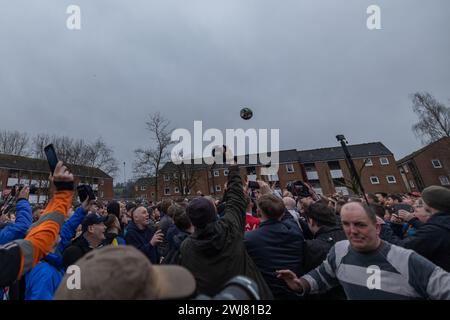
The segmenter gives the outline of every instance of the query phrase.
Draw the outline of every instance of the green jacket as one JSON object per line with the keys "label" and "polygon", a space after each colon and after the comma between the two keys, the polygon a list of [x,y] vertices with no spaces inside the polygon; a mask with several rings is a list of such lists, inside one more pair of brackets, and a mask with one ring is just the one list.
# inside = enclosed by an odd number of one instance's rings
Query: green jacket
{"label": "green jacket", "polygon": [[258,285],[261,299],[273,299],[273,295],[255,264],[248,254],[243,241],[245,229],[245,213],[247,202],[243,190],[242,181],[237,167],[231,167],[228,178],[227,190],[224,199],[226,203],[224,216],[220,219],[207,225],[201,229],[196,229],[192,236],[183,241],[180,250],[180,264],[192,272],[196,280],[198,293],[214,296],[222,289],[224,284],[234,276],[243,275],[253,279]]}

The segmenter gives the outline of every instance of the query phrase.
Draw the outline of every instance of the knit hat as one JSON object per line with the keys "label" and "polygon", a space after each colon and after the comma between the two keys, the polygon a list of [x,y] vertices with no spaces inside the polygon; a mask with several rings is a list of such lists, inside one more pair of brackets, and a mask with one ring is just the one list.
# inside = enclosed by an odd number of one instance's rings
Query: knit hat
{"label": "knit hat", "polygon": [[422,198],[425,203],[430,207],[443,212],[450,213],[450,190],[444,187],[438,186],[431,186],[424,189],[422,193]]}
{"label": "knit hat", "polygon": [[165,299],[188,298],[194,293],[196,285],[193,275],[185,268],[175,265],[152,265],[144,254],[132,246],[108,246],[89,252],[76,262],[80,272],[80,288],[69,286],[72,282],[68,277],[74,277],[70,274],[65,275],[55,295],[55,300],[160,300]]}
{"label": "knit hat", "polygon": [[199,197],[192,200],[188,205],[186,209],[186,213],[187,213],[193,225],[198,228],[201,228],[205,226],[209,223],[215,221],[217,218],[217,212],[215,207],[213,203],[209,200],[203,197]]}

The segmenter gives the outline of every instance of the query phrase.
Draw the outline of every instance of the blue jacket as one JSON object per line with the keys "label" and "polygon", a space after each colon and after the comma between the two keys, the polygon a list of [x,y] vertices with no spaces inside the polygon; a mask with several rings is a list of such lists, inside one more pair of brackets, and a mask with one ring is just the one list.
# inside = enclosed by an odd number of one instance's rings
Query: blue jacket
{"label": "blue jacket", "polygon": [[148,227],[143,230],[140,230],[133,221],[130,221],[127,228],[127,232],[125,238],[126,243],[133,246],[145,254],[151,262],[155,264],[159,262],[159,255],[157,251],[157,248],[152,246],[150,242],[155,232],[152,228]]}
{"label": "blue jacket", "polygon": [[303,251],[304,241],[303,233],[293,219],[284,219],[280,221],[275,219],[270,219],[260,223],[259,228],[245,233],[244,238],[244,242],[248,253],[253,260],[263,276],[276,299],[298,299],[298,296],[290,291],[284,281],[277,278],[276,274],[276,270],[289,269],[299,276],[303,274],[303,267],[302,269],[304,255]]}
{"label": "blue jacket", "polygon": [[81,207],[78,207],[70,218],[64,223],[60,233],[60,241],[55,252],[61,256],[62,256],[64,250],[70,245],[72,240],[76,233],[77,228],[81,223],[85,217],[87,212]]}
{"label": "blue jacket", "polygon": [[26,274],[25,279],[26,286],[25,293],[25,300],[52,300],[55,293],[61,282],[64,275],[64,270],[61,255],[50,253],[30,271]]}
{"label": "blue jacket", "polygon": [[80,206],[69,219],[62,226],[60,234],[60,241],[56,249],[55,253],[48,254],[45,258],[26,274],[25,280],[26,284],[25,300],[52,300],[55,293],[64,275],[65,270],[63,264],[62,252],[70,243],[76,232],[77,227],[82,222],[87,212]]}
{"label": "blue jacket", "polygon": [[0,230],[0,245],[5,244],[12,241],[17,239],[21,239],[25,238],[27,232],[32,223],[32,210],[28,200],[24,199],[19,199],[16,204],[16,219],[15,223],[7,224],[4,228]]}

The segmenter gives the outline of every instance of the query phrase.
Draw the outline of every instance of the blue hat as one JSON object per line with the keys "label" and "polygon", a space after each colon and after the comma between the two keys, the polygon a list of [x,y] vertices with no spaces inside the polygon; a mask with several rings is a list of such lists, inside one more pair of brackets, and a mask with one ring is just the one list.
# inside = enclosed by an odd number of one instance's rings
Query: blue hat
{"label": "blue hat", "polygon": [[102,223],[107,219],[103,217],[96,213],[90,213],[92,214],[88,214],[84,219],[82,223],[82,231],[83,233],[87,231],[89,225],[98,224]]}

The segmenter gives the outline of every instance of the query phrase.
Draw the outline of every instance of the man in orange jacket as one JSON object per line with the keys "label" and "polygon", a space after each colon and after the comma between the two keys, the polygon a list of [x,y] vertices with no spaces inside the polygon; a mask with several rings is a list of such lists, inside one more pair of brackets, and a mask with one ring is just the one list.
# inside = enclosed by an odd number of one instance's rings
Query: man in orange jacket
{"label": "man in orange jacket", "polygon": [[70,206],[72,202],[74,183],[74,178],[62,161],[57,164],[54,174],[51,179],[56,189],[55,193],[38,221],[31,226],[25,239],[16,240],[8,243],[0,247],[0,287],[7,286],[16,280],[21,278],[24,274],[32,268],[44,257],[52,250],[55,244],[58,239],[61,227],[67,217]]}

